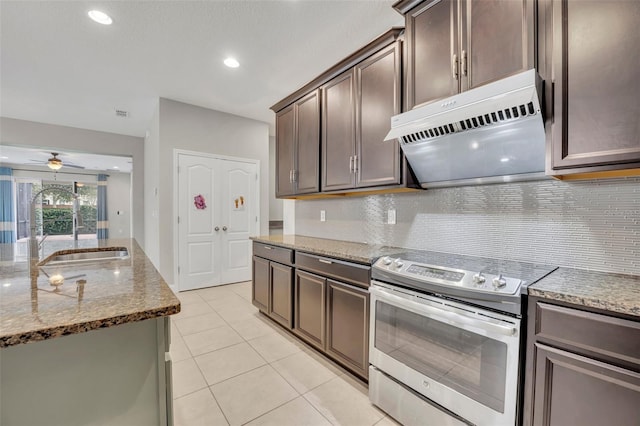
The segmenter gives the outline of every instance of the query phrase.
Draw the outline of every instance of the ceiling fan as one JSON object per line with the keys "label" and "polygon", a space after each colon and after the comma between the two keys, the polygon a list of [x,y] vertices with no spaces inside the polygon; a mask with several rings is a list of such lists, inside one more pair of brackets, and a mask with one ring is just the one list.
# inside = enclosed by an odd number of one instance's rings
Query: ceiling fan
{"label": "ceiling fan", "polygon": [[[52,157],[47,160],[45,164],[52,170],[56,171],[63,167],[63,166],[71,168],[84,169],[84,166],[76,165],[68,162],[64,162],[58,157],[59,153],[55,152],[51,152]],[[42,160],[35,160],[31,159],[32,162],[42,163]]]}

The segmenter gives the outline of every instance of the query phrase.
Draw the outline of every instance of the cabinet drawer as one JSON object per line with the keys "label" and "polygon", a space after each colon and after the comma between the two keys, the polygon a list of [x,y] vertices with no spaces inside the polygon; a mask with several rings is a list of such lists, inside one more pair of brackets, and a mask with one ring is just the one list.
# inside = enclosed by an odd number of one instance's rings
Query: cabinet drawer
{"label": "cabinet drawer", "polygon": [[318,273],[322,275],[338,279],[361,287],[368,288],[370,284],[370,267],[330,258],[303,253],[297,253],[296,258],[296,267]]}
{"label": "cabinet drawer", "polygon": [[264,243],[254,242],[253,245],[253,254],[257,256],[278,262],[291,265],[294,261],[294,254],[293,250],[281,247],[269,245]]}
{"label": "cabinet drawer", "polygon": [[640,365],[640,322],[632,321],[589,312],[538,302],[536,306],[536,318],[535,333],[537,339],[548,339],[570,347],[584,350],[592,354],[598,354],[608,358],[617,359],[634,364]]}

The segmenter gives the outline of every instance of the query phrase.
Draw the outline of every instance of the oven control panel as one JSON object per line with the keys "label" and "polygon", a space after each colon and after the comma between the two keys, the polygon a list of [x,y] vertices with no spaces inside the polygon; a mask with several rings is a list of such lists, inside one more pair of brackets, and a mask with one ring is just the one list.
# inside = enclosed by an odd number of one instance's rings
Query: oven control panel
{"label": "oven control panel", "polygon": [[436,278],[441,279],[447,281],[456,282],[460,282],[464,278],[465,274],[461,272],[458,272],[419,265],[415,264],[411,264],[406,271],[408,273],[417,275],[428,278]]}
{"label": "oven control panel", "polygon": [[400,258],[392,258],[387,256],[379,259],[372,266],[393,276],[399,276],[423,283],[432,283],[441,286],[447,286],[461,288],[474,292],[481,292],[514,295],[519,292],[522,281],[519,279],[505,276],[501,273],[495,274],[479,271],[459,269],[421,263]]}

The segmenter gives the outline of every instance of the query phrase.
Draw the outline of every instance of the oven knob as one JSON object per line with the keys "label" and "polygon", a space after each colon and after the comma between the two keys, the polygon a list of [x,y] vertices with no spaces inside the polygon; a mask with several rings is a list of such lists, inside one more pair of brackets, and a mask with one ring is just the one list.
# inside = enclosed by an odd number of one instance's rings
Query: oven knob
{"label": "oven knob", "polygon": [[506,279],[503,278],[501,273],[499,276],[494,278],[492,281],[493,287],[496,289],[502,288],[506,286]]}
{"label": "oven knob", "polygon": [[392,262],[391,258],[389,256],[385,256],[382,260],[384,265],[390,265]]}
{"label": "oven knob", "polygon": [[393,262],[395,267],[397,268],[401,268],[404,265],[400,258],[397,259]]}
{"label": "oven knob", "polygon": [[486,280],[486,279],[482,274],[482,272],[479,272],[473,276],[473,282],[477,284],[481,284],[485,282]]}

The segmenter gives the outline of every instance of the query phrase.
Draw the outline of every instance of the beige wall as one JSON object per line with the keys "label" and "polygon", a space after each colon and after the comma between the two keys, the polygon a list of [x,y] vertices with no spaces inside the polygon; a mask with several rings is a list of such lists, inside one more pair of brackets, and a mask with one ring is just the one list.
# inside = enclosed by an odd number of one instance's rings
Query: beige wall
{"label": "beige wall", "polygon": [[[269,131],[267,123],[166,99],[160,98],[158,114],[158,162],[151,161],[151,153],[147,160],[148,183],[157,182],[158,193],[157,206],[173,206],[174,202],[173,186],[175,173],[174,166],[174,149],[180,149],[236,157],[260,160],[260,213],[260,234],[268,234],[269,198]],[[158,217],[157,226],[154,231],[148,228],[148,232],[158,236],[159,261],[156,265],[167,282],[173,285],[174,250],[174,221],[172,208],[155,208]],[[154,208],[147,210],[145,218],[153,221]],[[150,141],[154,136],[147,138],[148,149],[154,144]]]}
{"label": "beige wall", "polygon": [[131,204],[132,222],[132,235],[141,245],[145,246],[144,205],[144,142],[143,138],[69,127],[1,117],[0,122],[0,129],[1,143],[10,145],[53,148],[107,155],[124,155],[132,157],[133,165],[133,172],[131,176],[131,188],[132,200]]}
{"label": "beige wall", "polygon": [[109,238],[130,238],[130,232],[132,216],[131,213],[131,177],[129,173],[110,172],[107,182],[107,200],[109,228]]}
{"label": "beige wall", "polygon": [[276,148],[275,137],[271,136],[269,138],[269,220],[274,221],[283,220],[283,200],[275,198],[276,166],[275,168],[276,160]]}
{"label": "beige wall", "polygon": [[159,219],[159,209],[158,184],[160,172],[158,168],[160,148],[159,141],[159,103],[157,105],[145,139],[145,173],[144,177],[145,187],[144,197],[145,207],[144,217],[145,235],[145,243],[144,248],[145,252],[157,269],[159,269],[160,260]]}

